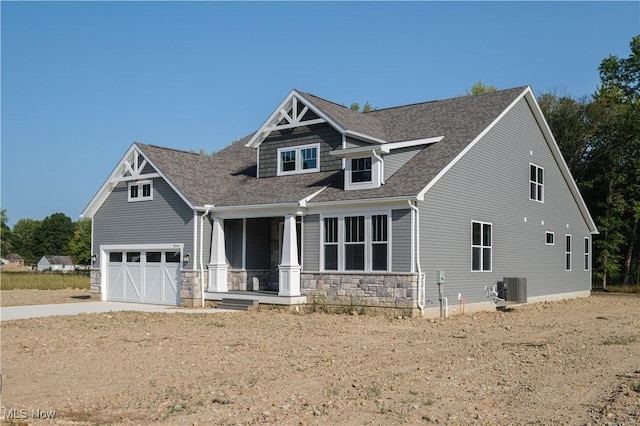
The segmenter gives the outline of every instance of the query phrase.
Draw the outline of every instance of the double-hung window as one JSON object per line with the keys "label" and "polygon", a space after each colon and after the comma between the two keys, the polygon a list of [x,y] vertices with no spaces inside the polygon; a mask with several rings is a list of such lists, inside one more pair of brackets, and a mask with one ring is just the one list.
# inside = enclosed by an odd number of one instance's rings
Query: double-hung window
{"label": "double-hung window", "polygon": [[362,214],[360,215],[341,215],[333,217],[324,217],[323,222],[323,270],[330,271],[387,271],[389,267],[389,214]]}
{"label": "double-hung window", "polygon": [[378,271],[386,271],[388,268],[387,264],[388,262],[388,235],[387,228],[388,224],[387,215],[373,215],[371,218],[371,270]]}
{"label": "double-hung window", "polygon": [[313,144],[311,145],[307,145],[295,147],[279,148],[277,152],[278,160],[278,170],[277,175],[283,175],[315,172],[319,171],[319,144]]}
{"label": "double-hung window", "polygon": [[567,234],[566,236],[565,234],[565,270],[567,271],[571,271],[572,267],[572,239],[571,235]]}
{"label": "double-hung window", "polygon": [[492,267],[492,224],[488,223],[472,221],[472,271],[491,271]]}
{"label": "double-hung window", "polygon": [[351,159],[351,182],[354,183],[367,182],[371,182],[372,178],[372,164],[371,157],[367,157],[363,158],[355,158]]}
{"label": "double-hung window", "polygon": [[365,270],[365,216],[346,216],[344,219],[345,243],[345,270]]}
{"label": "double-hung window", "polygon": [[590,240],[587,236],[584,239],[584,270],[587,271],[590,269]]}
{"label": "double-hung window", "polygon": [[324,270],[338,270],[338,251],[339,247],[338,232],[338,217],[329,217],[324,219]]}
{"label": "double-hung window", "polygon": [[535,201],[544,202],[544,169],[540,167],[530,163],[530,199]]}
{"label": "double-hung window", "polygon": [[143,181],[141,182],[133,182],[129,183],[128,188],[128,201],[130,202],[134,201],[153,200],[152,181]]}

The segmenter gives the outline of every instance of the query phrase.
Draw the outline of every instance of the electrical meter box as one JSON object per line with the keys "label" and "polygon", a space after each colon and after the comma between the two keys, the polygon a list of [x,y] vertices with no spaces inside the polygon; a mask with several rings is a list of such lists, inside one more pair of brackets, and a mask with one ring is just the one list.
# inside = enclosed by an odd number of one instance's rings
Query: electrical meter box
{"label": "electrical meter box", "polygon": [[445,271],[441,270],[437,270],[436,273],[436,283],[439,284],[443,283],[445,280]]}

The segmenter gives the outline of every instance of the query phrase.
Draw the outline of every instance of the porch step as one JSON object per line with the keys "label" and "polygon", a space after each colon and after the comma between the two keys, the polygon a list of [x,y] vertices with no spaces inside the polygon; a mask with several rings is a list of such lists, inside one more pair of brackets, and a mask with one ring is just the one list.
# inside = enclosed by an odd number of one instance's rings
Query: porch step
{"label": "porch step", "polygon": [[224,298],[216,304],[216,308],[222,309],[237,310],[248,311],[257,309],[259,304],[258,300],[252,300],[234,299]]}

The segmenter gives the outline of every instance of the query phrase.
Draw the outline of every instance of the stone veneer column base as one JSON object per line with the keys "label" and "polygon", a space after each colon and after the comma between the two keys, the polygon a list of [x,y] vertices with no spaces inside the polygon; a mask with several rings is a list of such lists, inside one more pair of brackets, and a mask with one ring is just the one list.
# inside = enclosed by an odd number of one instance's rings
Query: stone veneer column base
{"label": "stone veneer column base", "polygon": [[102,300],[102,296],[101,273],[101,269],[90,269],[90,298],[93,300]]}
{"label": "stone veneer column base", "polygon": [[[197,270],[183,270],[181,274],[180,297],[180,306],[185,307],[200,307],[202,302],[201,281],[201,271]],[[208,284],[208,271],[204,271],[204,278],[205,292]]]}

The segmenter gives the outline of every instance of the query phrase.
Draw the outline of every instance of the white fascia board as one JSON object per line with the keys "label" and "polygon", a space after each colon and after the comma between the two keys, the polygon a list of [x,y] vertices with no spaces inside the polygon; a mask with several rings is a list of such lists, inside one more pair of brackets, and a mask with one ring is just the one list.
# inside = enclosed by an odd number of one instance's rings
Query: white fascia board
{"label": "white fascia board", "polygon": [[[309,101],[307,99],[294,89],[284,99],[272,113],[269,117],[260,127],[245,146],[254,148],[258,147],[272,130],[269,129],[273,127],[273,122],[278,116],[283,108],[295,97],[302,103],[338,131],[344,134],[345,130],[338,123]],[[316,122],[314,119],[312,122]]]}
{"label": "white fascia board", "polygon": [[[81,217],[93,217],[98,210],[119,182],[117,176],[120,172],[121,168],[125,165],[126,160],[133,151],[134,150],[138,150],[145,158],[148,164],[157,172],[157,176],[163,179],[180,197],[187,205],[189,208],[194,209],[193,205],[186,197],[162,172],[143,152],[134,142],[102,186],[87,206],[82,212]],[[138,179],[147,177],[152,175],[144,175],[142,176],[138,176]]]}
{"label": "white fascia board", "polygon": [[448,164],[417,194],[417,199],[423,202],[425,193],[429,190],[470,150],[515,106],[525,95],[527,92],[528,88],[526,89],[506,108],[502,111],[496,119],[495,119],[475,138]]}
{"label": "white fascia board", "polygon": [[400,197],[371,198],[358,200],[330,201],[322,202],[311,202],[306,205],[308,209],[307,214],[342,212],[359,211],[386,208],[408,208],[407,202],[416,200],[415,196],[404,196]]}
{"label": "white fascia board", "polygon": [[388,154],[391,150],[404,148],[435,143],[441,141],[445,136],[438,136],[436,137],[432,137],[420,139],[403,141],[399,142],[393,142],[382,145],[381,151]]}
{"label": "white fascia board", "polygon": [[210,209],[210,213],[211,217],[223,219],[246,218],[271,217],[276,216],[283,216],[288,214],[299,215],[305,215],[307,210],[296,202],[294,203],[270,204],[249,205],[231,206],[220,206]]}
{"label": "white fascia board", "polygon": [[356,131],[345,129],[344,133],[348,136],[367,142],[370,142],[379,144],[383,144],[387,143],[387,141],[371,136]]}
{"label": "white fascia board", "polygon": [[331,151],[330,154],[339,158],[349,158],[356,157],[359,155],[373,151],[379,152],[387,154],[392,150],[410,147],[435,143],[441,141],[445,136],[439,136],[437,137],[432,137],[428,138],[396,142],[385,143],[381,145],[375,145],[371,146],[342,149]]}
{"label": "white fascia board", "polygon": [[362,154],[371,153],[372,151],[376,151],[381,152],[381,146],[369,146],[367,147],[357,147],[330,151],[329,154],[336,157],[341,158],[350,158],[362,156]]}
{"label": "white fascia board", "polygon": [[592,234],[599,234],[598,230],[575,181],[565,160],[547,122],[541,109],[530,87],[525,90],[525,97],[538,123],[565,180],[582,214],[584,219]]}

